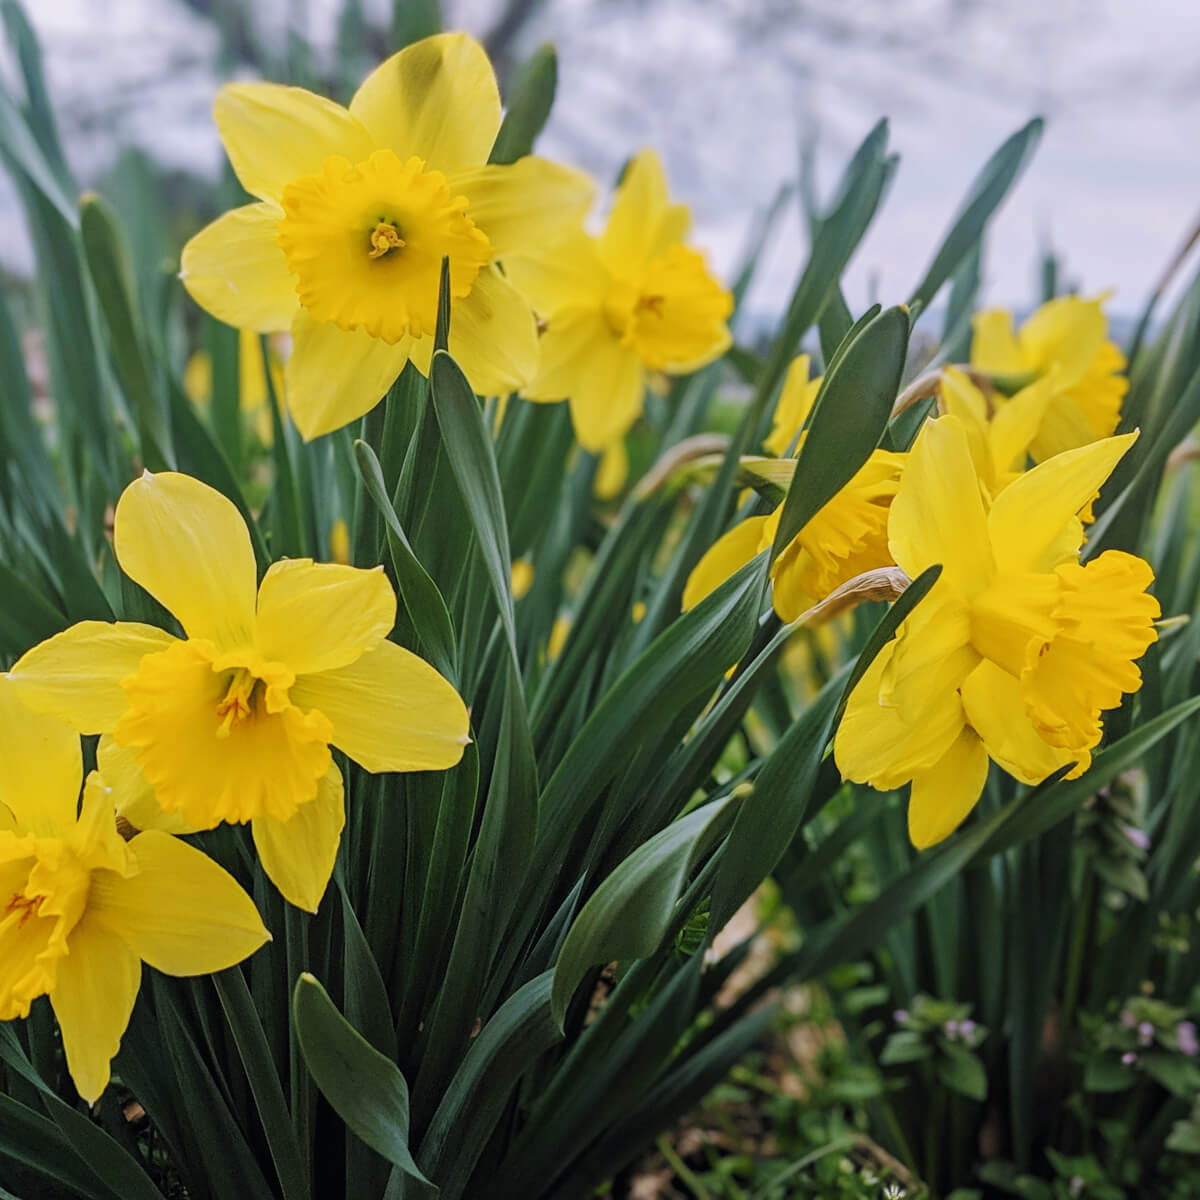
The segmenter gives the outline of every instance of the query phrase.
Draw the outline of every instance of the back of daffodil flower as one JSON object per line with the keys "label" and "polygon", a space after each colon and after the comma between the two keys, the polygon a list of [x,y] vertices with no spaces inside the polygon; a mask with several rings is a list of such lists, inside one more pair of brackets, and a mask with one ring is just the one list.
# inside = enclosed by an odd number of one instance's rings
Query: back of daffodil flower
{"label": "back of daffodil flower", "polygon": [[[1102,298],[1091,300],[1071,296],[1054,299],[1039,307],[1014,334],[1012,315],[1004,310],[985,310],[974,317],[970,365],[1004,382],[1009,390],[1043,379],[1050,379],[1050,394],[1028,444],[1035,462],[1113,434],[1119,422],[1123,397],[1128,389],[1124,356],[1107,337],[1107,322],[1101,308]],[[1003,391],[996,396],[1001,408],[1006,403]]]}
{"label": "back of daffodil flower", "polygon": [[25,708],[13,683],[0,679],[0,1021],[29,1016],[31,1002],[47,994],[59,1025],[68,1069],[82,1098],[95,1103],[109,1081],[111,1061],[125,1032],[140,986],[142,963],[171,975],[201,975],[229,968],[255,951],[270,938],[251,899],[225,870],[188,844],[159,831],[141,832],[127,842],[118,834],[115,807],[124,796],[113,780],[93,771],[84,784],[80,739],[65,723]]}
{"label": "back of daffodil flower", "polygon": [[501,123],[501,104],[494,73],[482,46],[464,34],[444,34],[415,43],[389,58],[362,83],[347,109],[303,89],[267,83],[239,83],[223,87],[214,106],[217,126],[239,181],[259,202],[229,212],[192,238],[182,253],[181,278],[194,299],[221,321],[258,332],[290,330],[294,347],[284,373],[288,408],[306,440],[342,427],[374,406],[410,360],[426,375],[431,363],[442,259],[449,257],[452,312],[448,347],[478,394],[504,395],[534,378],[539,342],[530,304],[495,265],[513,255],[533,252],[580,219],[592,199],[592,185],[585,176],[531,155],[510,165],[487,164]]}
{"label": "back of daffodil flower", "polygon": [[458,763],[468,739],[468,714],[453,686],[418,656],[386,639],[395,621],[396,597],[381,567],[369,570],[303,559],[278,561],[267,569],[260,584],[248,531],[235,506],[221,494],[184,474],[147,474],[127,487],[116,508],[113,546],[122,569],[178,619],[184,638],[142,623],[83,621],[28,651],[8,674],[29,706],[64,719],[79,733],[111,735],[124,756],[101,743],[128,794],[140,794],[138,822],[174,831],[210,829],[223,822],[250,823],[263,868],[289,902],[315,912],[331,873],[345,819],[342,779],[330,753],[333,745],[369,771],[440,770]]}
{"label": "back of daffodil flower", "polygon": [[[811,518],[771,566],[773,607],[782,621],[794,621],[841,585],[863,573],[892,565],[887,539],[888,512],[904,466],[905,455],[876,449],[849,482]],[[690,574],[683,596],[683,607],[692,608],[741,567],[773,544],[783,505],[770,514],[749,517],[733,527],[713,544]],[[803,429],[820,388],[821,379],[809,380],[809,358],[805,354],[792,362],[776,407],[772,430],[763,445],[773,453],[782,454],[795,443],[797,455],[805,437]],[[753,458],[744,461],[749,468],[787,487],[804,485],[794,478],[795,458],[774,460]]]}
{"label": "back of daffodil flower", "polygon": [[520,389],[525,398],[545,402],[568,400],[577,438],[586,450],[599,454],[624,435],[642,412],[648,372],[687,373],[715,360],[728,348],[731,338],[726,322],[732,311],[732,296],[711,276],[700,253],[683,244],[690,220],[686,207],[670,204],[663,168],[654,152],[645,149],[632,159],[617,190],[606,229],[599,237],[592,237],[579,226],[561,238],[505,262],[510,279],[530,298],[544,326],[537,374]]}
{"label": "back of daffodil flower", "polygon": [[835,758],[845,777],[889,791],[910,782],[909,829],[913,844],[925,848],[947,837],[972,809],[982,792],[990,758],[1023,783],[1035,784],[1063,766],[1075,777],[1085,770],[1102,736],[1101,715],[1142,685],[1136,662],[1156,638],[1157,601],[1147,591],[1154,577],[1145,560],[1113,550],[1081,564],[1082,511],[1137,436],[1107,438],[1050,458],[993,495],[983,483],[963,420],[947,415],[923,426],[889,512],[889,545],[896,563],[912,578],[936,563],[944,568],[938,582],[872,664],[852,694],[835,739]]}

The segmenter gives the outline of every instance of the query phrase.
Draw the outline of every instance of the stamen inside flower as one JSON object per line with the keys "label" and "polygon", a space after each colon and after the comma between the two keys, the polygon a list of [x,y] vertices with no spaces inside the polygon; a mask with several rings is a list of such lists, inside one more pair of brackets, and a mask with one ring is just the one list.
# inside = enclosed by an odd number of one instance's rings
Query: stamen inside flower
{"label": "stamen inside flower", "polygon": [[295,180],[284,189],[277,241],[296,280],[299,300],[313,318],[349,330],[361,329],[389,343],[430,333],[435,326],[442,259],[449,257],[451,298],[465,297],[493,253],[490,241],[468,216],[466,197],[452,196],[445,176],[414,156],[402,162],[391,150],[379,150],[357,165],[337,155],[326,159],[319,173]]}
{"label": "stamen inside flower", "polygon": [[369,258],[379,258],[394,250],[403,249],[406,243],[400,236],[394,225],[387,221],[382,220],[377,223],[370,236],[371,248],[369,252]]}
{"label": "stamen inside flower", "polygon": [[195,829],[212,828],[223,821],[247,822],[262,814],[286,821],[316,795],[318,781],[329,769],[332,726],[320,711],[302,712],[288,698],[295,677],[280,663],[265,661],[251,650],[217,658],[211,643],[182,641],[143,658],[136,674],[123,682],[130,706],[115,730],[118,743],[136,748],[138,761],[163,810],[177,812]]}

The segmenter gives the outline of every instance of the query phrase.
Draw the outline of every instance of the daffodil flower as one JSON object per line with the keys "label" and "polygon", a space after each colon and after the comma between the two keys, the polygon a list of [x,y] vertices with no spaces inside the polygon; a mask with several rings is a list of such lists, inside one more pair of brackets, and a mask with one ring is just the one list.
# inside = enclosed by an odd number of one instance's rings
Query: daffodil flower
{"label": "daffodil flower", "polygon": [[982,485],[962,420],[950,415],[926,423],[913,449],[889,515],[889,546],[895,562],[912,578],[935,563],[944,568],[938,582],[872,664],[851,696],[833,748],[844,776],[888,791],[912,782],[908,821],[912,843],[922,849],[947,837],[970,812],[982,792],[990,758],[1019,780],[1033,785],[1067,764],[1073,777],[1083,773],[1102,735],[1101,715],[1142,685],[1136,661],[1156,638],[1157,601],[1146,592],[1154,577],[1143,559],[1114,550],[1080,564],[1083,528],[1078,514],[1110,474],[1137,434],[1104,439],[1050,458],[991,496]]}
{"label": "daffodil flower", "polygon": [[1014,334],[1012,314],[1003,310],[988,310],[975,314],[970,359],[973,368],[1000,377],[1035,380],[1054,372],[1052,394],[1028,448],[1037,462],[1112,434],[1118,425],[1123,397],[1128,389],[1128,381],[1121,373],[1126,365],[1123,355],[1107,337],[1107,322],[1101,308],[1102,298],[1087,301],[1078,297],[1062,297],[1043,304]]}
{"label": "daffodil flower", "polygon": [[718,358],[731,344],[726,322],[732,310],[732,297],[710,274],[700,253],[683,244],[690,219],[686,207],[669,203],[665,174],[656,154],[646,149],[633,158],[617,191],[606,229],[597,239],[579,228],[535,254],[514,256],[504,264],[511,279],[531,300],[545,325],[537,375],[520,390],[527,399],[544,402],[568,401],[578,441],[590,452],[601,453],[627,432],[642,411],[648,372],[688,373]]}
{"label": "daffodil flower", "polygon": [[[905,455],[876,449],[849,482],[811,518],[771,566],[773,607],[782,621],[793,621],[837,587],[864,572],[893,564],[887,543],[888,511],[904,466]],[[684,588],[683,607],[693,607],[746,563],[773,544],[783,506],[770,514],[744,519],[716,541],[695,566]],[[815,401],[821,380],[808,380],[809,357],[801,356],[790,367],[776,410],[772,433],[764,444],[773,451],[787,448],[795,439],[797,456],[806,438],[802,428]],[[785,488],[794,484],[795,458],[742,460],[751,468]]]}
{"label": "daffodil flower", "polygon": [[386,638],[395,620],[396,597],[381,568],[366,570],[301,558],[272,563],[258,586],[255,558],[246,526],[234,505],[218,492],[184,474],[147,472],[125,490],[115,511],[114,548],[123,571],[175,616],[186,635],[182,639],[144,623],[83,621],[28,651],[8,673],[30,706],[56,715],[84,734],[109,734],[128,752],[161,810],[192,830],[210,829],[222,822],[249,823],[263,868],[285,897],[297,906],[315,911],[330,876],[344,822],[343,784],[330,745],[372,772],[434,770],[457,764],[468,740],[468,713],[454,688],[430,665]]}
{"label": "daffodil flower", "polygon": [[285,370],[288,409],[306,440],[339,428],[373,408],[409,360],[429,374],[443,258],[449,256],[452,309],[448,346],[478,394],[506,394],[534,376],[538,335],[530,305],[495,266],[498,260],[535,249],[579,218],[590,202],[593,185],[581,174],[531,156],[510,165],[487,165],[502,119],[495,74],[481,45],[464,34],[445,34],[418,41],[388,59],[363,82],[347,109],[303,89],[266,83],[236,83],[221,88],[214,107],[217,127],[238,179],[259,202],[230,211],[196,235],[183,250],[180,277],[197,303],[228,324],[261,332],[291,329],[294,347]]}
{"label": "daffodil flower", "polygon": [[84,787],[80,738],[64,722],[24,707],[13,684],[0,679],[0,1021],[27,1017],[33,1000],[47,994],[60,1027],[67,1065],[81,1098],[94,1104],[110,1079],[110,1064],[127,1026],[140,985],[142,962],[171,976],[200,975],[227,969],[254,952],[270,938],[252,901],[229,874],[199,850],[158,830],[139,833],[126,843],[117,832],[112,788],[98,772],[90,773]]}

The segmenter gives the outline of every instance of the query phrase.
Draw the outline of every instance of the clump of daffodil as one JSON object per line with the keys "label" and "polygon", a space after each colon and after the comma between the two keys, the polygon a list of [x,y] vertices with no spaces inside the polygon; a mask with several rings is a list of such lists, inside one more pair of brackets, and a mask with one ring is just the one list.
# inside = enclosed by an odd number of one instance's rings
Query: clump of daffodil
{"label": "clump of daffodil", "polygon": [[974,317],[970,362],[976,370],[998,377],[1002,382],[1031,381],[1053,374],[1052,394],[1028,448],[1031,455],[1038,463],[1054,455],[1111,435],[1118,426],[1123,398],[1129,382],[1121,373],[1126,366],[1124,356],[1107,337],[1107,324],[1100,299],[1086,300],[1073,296],[1054,299],[1041,306],[1014,333],[1012,313],[1002,310],[984,310]]}
{"label": "clump of daffodil", "polygon": [[227,969],[254,952],[269,938],[252,900],[227,872],[195,848],[161,831],[141,832],[127,843],[117,832],[113,789],[99,772],[89,773],[80,802],[83,760],[78,736],[64,722],[24,707],[13,684],[0,679],[0,1021],[27,1017],[34,999],[47,995],[60,1027],[67,1066],[82,1099],[94,1104],[109,1081],[110,1067],[128,1023],[140,985],[142,963],[174,976],[200,975]]}
{"label": "clump of daffodil", "polygon": [[410,360],[426,375],[431,364],[442,258],[449,257],[451,305],[449,348],[478,394],[504,395],[533,377],[538,353],[536,325],[529,304],[495,265],[509,255],[531,252],[580,217],[590,202],[593,186],[583,175],[530,155],[509,166],[487,164],[502,118],[495,74],[481,45],[466,35],[445,33],[416,42],[385,61],[362,83],[347,109],[303,89],[266,83],[238,83],[222,87],[214,106],[217,127],[238,179],[259,202],[231,211],[196,235],[183,250],[181,276],[193,299],[224,322],[261,332],[291,330],[294,346],[285,371],[288,408],[305,439],[340,428],[372,408]]}
{"label": "clump of daffodil", "polygon": [[579,227],[534,255],[515,257],[505,264],[512,280],[532,301],[544,325],[537,374],[520,391],[527,399],[545,402],[568,401],[578,441],[590,452],[602,453],[626,433],[641,413],[650,373],[683,374],[716,360],[731,343],[726,322],[732,310],[732,297],[711,275],[701,254],[684,243],[690,219],[687,207],[670,204],[664,171],[655,153],[646,149],[633,157],[617,190],[606,229],[596,238]]}
{"label": "clump of daffodil", "polygon": [[82,734],[111,734],[151,789],[158,808],[189,830],[210,829],[223,822],[249,823],[263,868],[287,900],[314,911],[330,877],[344,821],[343,785],[330,745],[372,772],[443,769],[458,763],[468,739],[468,713],[454,688],[431,665],[386,639],[395,622],[396,596],[383,572],[297,558],[271,564],[260,583],[247,527],[233,504],[218,492],[184,474],[147,472],[126,489],[117,505],[114,529],[115,555],[124,572],[173,614],[185,632],[181,639],[148,624],[86,621],[70,628],[26,652],[9,674],[30,706],[63,718]]}
{"label": "clump of daffodil", "polygon": [[[782,621],[793,621],[836,588],[859,574],[893,564],[887,542],[888,511],[905,462],[905,455],[876,449],[849,482],[811,518],[771,566],[773,606]],[[773,544],[783,505],[770,514],[746,518],[718,539],[698,562],[684,587],[683,606],[692,608],[752,558]],[[808,380],[808,356],[800,356],[790,368],[777,405],[772,432],[764,445],[785,450],[795,441],[797,456],[807,435],[801,431],[814,402],[821,382]],[[794,483],[795,458],[743,460],[750,469],[786,487]]]}
{"label": "clump of daffodil", "polygon": [[975,805],[984,785],[990,758],[1023,783],[1035,784],[1065,765],[1073,777],[1085,770],[1102,735],[1101,715],[1142,685],[1136,661],[1154,640],[1159,604],[1147,591],[1154,578],[1145,560],[1113,550],[1081,564],[1083,528],[1079,515],[1137,436],[1110,437],[1052,457],[991,496],[971,455],[966,425],[953,415],[926,422],[910,455],[889,519],[889,544],[895,562],[912,578],[933,564],[942,564],[942,576],[876,659],[852,694],[833,747],[843,775],[888,791],[912,782],[908,814],[910,837],[920,849],[948,837]]}
{"label": "clump of daffodil", "polygon": [[[283,366],[274,351],[270,352],[270,388],[264,368],[258,335],[252,330],[240,330],[238,343],[239,379],[239,409],[252,424],[258,440],[265,446],[272,445],[274,428],[269,403],[272,387],[277,403],[282,403],[284,392]],[[213,387],[212,360],[208,350],[198,350],[189,358],[184,371],[184,390],[192,401],[203,410],[211,405]]]}

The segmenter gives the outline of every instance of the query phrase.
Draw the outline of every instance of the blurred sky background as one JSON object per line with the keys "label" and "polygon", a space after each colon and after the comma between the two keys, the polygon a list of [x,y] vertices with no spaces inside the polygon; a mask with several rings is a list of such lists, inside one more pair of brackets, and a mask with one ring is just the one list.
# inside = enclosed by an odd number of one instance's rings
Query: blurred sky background
{"label": "blurred sky background", "polygon": [[[1200,4],[1193,0],[453,0],[441,0],[444,23],[487,39],[502,70],[545,41],[555,42],[560,58],[558,99],[540,151],[586,167],[607,184],[631,150],[648,144],[662,151],[676,193],[694,207],[696,239],[723,273],[733,270],[753,215],[797,169],[800,145],[815,137],[820,184],[826,195],[849,153],[879,115],[888,115],[901,164],[892,188],[847,277],[850,305],[899,300],[914,286],[976,170],[1003,139],[1035,112],[1049,119],[1044,142],[994,227],[985,251],[985,300],[1024,308],[1036,300],[1039,252],[1048,245],[1061,256],[1065,278],[1090,292],[1113,289],[1112,313],[1132,315],[1200,213]],[[85,184],[110,167],[121,144],[136,143],[166,165],[216,178],[222,156],[210,116],[211,95],[224,74],[255,75],[254,54],[229,53],[212,15],[243,31],[248,44],[286,47],[289,29],[311,43],[318,70],[336,56],[344,0],[38,0],[28,10],[43,43],[50,83],[72,163]],[[778,311],[805,256],[801,225],[793,211],[775,239],[750,303],[755,310]],[[28,271],[30,259],[12,192],[0,194],[0,263]],[[384,47],[392,0],[349,0]]]}

